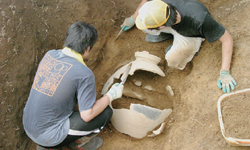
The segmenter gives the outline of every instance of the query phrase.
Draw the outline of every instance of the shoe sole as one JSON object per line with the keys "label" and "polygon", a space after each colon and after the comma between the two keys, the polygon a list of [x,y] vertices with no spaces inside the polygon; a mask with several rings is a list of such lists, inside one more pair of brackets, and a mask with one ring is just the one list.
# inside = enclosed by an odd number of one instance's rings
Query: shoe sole
{"label": "shoe sole", "polygon": [[82,148],[85,150],[95,150],[102,146],[103,142],[103,140],[99,137],[93,137],[90,141],[81,147]]}

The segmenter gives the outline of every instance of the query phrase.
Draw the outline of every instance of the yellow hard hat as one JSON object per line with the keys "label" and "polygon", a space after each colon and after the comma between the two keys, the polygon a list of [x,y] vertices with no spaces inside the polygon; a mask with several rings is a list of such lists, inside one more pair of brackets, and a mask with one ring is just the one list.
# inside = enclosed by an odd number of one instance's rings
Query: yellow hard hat
{"label": "yellow hard hat", "polygon": [[[138,29],[143,30],[150,28],[156,28],[161,26],[165,23],[166,23],[169,18],[170,14],[170,9],[168,4],[160,0],[155,0],[147,2],[139,9],[139,14],[137,17],[135,22]],[[169,8],[168,17],[167,14],[167,8]]]}

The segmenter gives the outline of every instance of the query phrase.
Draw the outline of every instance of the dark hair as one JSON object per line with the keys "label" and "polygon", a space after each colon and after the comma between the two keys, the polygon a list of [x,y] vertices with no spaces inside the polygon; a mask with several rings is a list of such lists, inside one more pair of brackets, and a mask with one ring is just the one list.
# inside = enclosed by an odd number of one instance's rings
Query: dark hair
{"label": "dark hair", "polygon": [[176,8],[170,4],[167,4],[170,6],[167,8],[167,12],[166,16],[168,16],[169,14],[169,8],[170,10],[170,15],[166,23],[165,22],[164,26],[171,26],[175,23],[177,19],[177,15]]}
{"label": "dark hair", "polygon": [[91,50],[93,46],[96,42],[98,38],[98,34],[96,30],[91,24],[80,21],[73,24],[68,28],[64,45],[62,46],[70,48],[75,51],[81,54],[83,54],[88,47],[89,45]]}

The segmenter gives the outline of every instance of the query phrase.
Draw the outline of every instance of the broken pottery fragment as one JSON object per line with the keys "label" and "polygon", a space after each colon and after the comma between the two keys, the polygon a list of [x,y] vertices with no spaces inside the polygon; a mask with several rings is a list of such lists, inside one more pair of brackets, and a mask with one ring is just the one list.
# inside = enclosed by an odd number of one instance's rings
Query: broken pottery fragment
{"label": "broken pottery fragment", "polygon": [[152,134],[148,135],[148,137],[154,137],[158,135],[163,132],[164,128],[165,128],[166,122],[163,122],[160,127],[156,130],[154,130]]}
{"label": "broken pottery fragment", "polygon": [[151,85],[146,85],[148,86],[144,86],[144,89],[152,91],[154,91],[154,90]]}
{"label": "broken pottery fragment", "polygon": [[[116,130],[122,133],[130,135],[132,137],[140,139],[147,136],[148,132],[154,130],[157,126],[161,125],[159,129],[155,130],[149,137],[153,137],[161,133],[165,126],[165,121],[167,117],[172,113],[172,109],[166,109],[162,110],[147,106],[139,104],[130,104],[130,109],[114,109],[111,103],[110,105],[113,110],[113,115],[111,119],[112,124]],[[133,75],[136,70],[142,70],[152,72],[164,77],[165,75],[163,71],[157,66],[161,59],[159,57],[152,55],[145,51],[141,52],[136,52],[135,54],[136,60],[125,65],[116,71],[108,80],[104,86],[102,90],[103,96],[107,92],[109,88],[113,83],[115,79],[119,79],[122,74],[124,74],[126,69],[128,65],[132,64],[131,68],[128,75]],[[127,89],[126,85],[132,84],[130,82],[126,82],[124,86],[123,95],[141,100],[145,99],[147,97],[139,86],[141,86],[142,82],[137,83],[135,87],[130,85]],[[149,86],[143,87],[149,90],[153,90],[150,84]],[[150,94],[154,97],[155,95]]]}
{"label": "broken pottery fragment", "polygon": [[[124,96],[134,98],[140,100],[142,100],[146,98],[144,93],[142,89],[136,86],[133,86],[133,83],[132,85],[129,81],[126,85],[125,87],[124,85],[123,94]],[[131,88],[132,87],[134,88]]]}
{"label": "broken pottery fragment", "polygon": [[[123,133],[130,135],[132,137],[140,139],[146,136],[148,132],[153,130],[158,126],[163,123],[166,119],[171,113],[173,109],[166,109],[162,110],[143,105],[137,104],[131,104],[129,109],[113,109],[113,115],[111,119],[111,122],[115,129],[120,132]],[[156,130],[155,133],[153,132],[154,136],[155,136],[159,134],[163,131],[165,124],[164,124],[159,128],[161,129]],[[148,136],[153,138],[153,135]]]}
{"label": "broken pottery fragment", "polygon": [[174,93],[171,87],[171,86],[168,85],[166,88],[167,92],[168,90],[172,97],[173,95],[174,97]]}
{"label": "broken pottery fragment", "polygon": [[135,80],[133,81],[135,85],[140,87],[142,85],[142,81]]}
{"label": "broken pottery fragment", "polygon": [[109,87],[113,84],[114,80],[115,79],[119,79],[120,77],[125,71],[127,67],[130,63],[132,63],[131,70],[129,71],[129,75],[133,75],[136,70],[142,70],[147,71],[158,74],[159,75],[165,77],[165,76],[164,72],[156,65],[160,62],[161,58],[158,57],[148,53],[147,51],[142,51],[144,52],[135,52],[135,56],[136,58],[135,60],[125,65],[116,71],[108,80],[104,86],[101,93],[103,95],[108,91]]}

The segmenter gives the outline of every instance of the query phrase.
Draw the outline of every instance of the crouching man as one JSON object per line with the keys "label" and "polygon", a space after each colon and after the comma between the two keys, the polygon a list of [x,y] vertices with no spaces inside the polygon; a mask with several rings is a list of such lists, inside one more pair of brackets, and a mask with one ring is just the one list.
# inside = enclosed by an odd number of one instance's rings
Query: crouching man
{"label": "crouching man", "polygon": [[[113,113],[111,108],[109,106],[112,100],[122,97],[123,85],[115,84],[110,89],[107,94],[98,100],[96,100],[96,96],[95,77],[93,73],[86,65],[84,61],[88,56],[98,37],[98,34],[95,28],[90,24],[83,22],[76,22],[69,27],[66,36],[64,47],[62,50],[51,50],[47,52],[39,64],[28,99],[23,112],[23,125],[26,133],[34,142],[38,144],[37,149],[56,149],[68,145],[72,150],[81,149],[98,149],[103,143],[102,139],[96,136],[108,123],[111,118]],[[74,109],[78,102],[79,112]]]}

